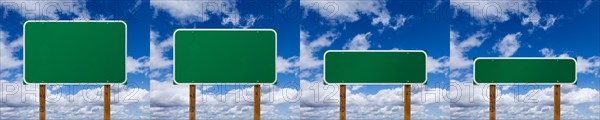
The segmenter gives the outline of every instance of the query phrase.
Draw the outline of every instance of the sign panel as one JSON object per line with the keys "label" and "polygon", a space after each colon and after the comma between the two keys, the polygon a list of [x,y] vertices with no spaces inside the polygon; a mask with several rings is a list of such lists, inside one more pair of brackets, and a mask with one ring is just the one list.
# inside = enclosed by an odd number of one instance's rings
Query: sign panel
{"label": "sign panel", "polygon": [[24,47],[24,83],[55,84],[95,84],[126,83],[126,36],[126,23],[122,21],[28,21],[23,25]]}
{"label": "sign panel", "polygon": [[276,32],[271,29],[179,29],[174,32],[174,80],[175,84],[196,84],[200,83],[205,84],[247,84],[276,83],[276,43],[277,39]]}
{"label": "sign panel", "polygon": [[340,84],[380,84],[384,85],[391,84],[413,84],[417,83],[422,84],[426,83],[427,79],[426,68],[426,59],[427,55],[426,52],[419,50],[365,50],[361,51],[353,50],[329,50],[325,52],[324,59],[324,83],[329,84],[333,83]]}
{"label": "sign panel", "polygon": [[518,57],[486,57],[482,58],[475,58],[473,67],[474,79],[475,84],[483,83],[486,84],[573,84],[577,81],[576,70],[576,60],[572,58],[555,58],[533,57],[522,58]]}

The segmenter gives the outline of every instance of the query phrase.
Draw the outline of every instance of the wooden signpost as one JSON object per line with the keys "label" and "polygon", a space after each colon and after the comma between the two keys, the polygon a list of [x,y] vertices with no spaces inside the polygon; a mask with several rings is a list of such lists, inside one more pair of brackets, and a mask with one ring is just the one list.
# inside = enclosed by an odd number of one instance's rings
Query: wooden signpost
{"label": "wooden signpost", "polygon": [[427,55],[425,51],[417,50],[327,50],[324,55],[324,80],[325,84],[340,84],[340,120],[346,120],[346,84],[386,85],[404,84],[404,119],[410,119],[410,84],[424,84],[427,82],[426,63]]}
{"label": "wooden signpost", "polygon": [[560,119],[560,84],[575,84],[577,80],[576,71],[576,60],[572,58],[555,58],[533,57],[484,57],[482,58],[475,58],[473,66],[473,75],[475,84],[490,84],[490,120],[494,120],[496,115],[496,85],[499,84],[526,85],[536,85],[543,84],[554,85],[554,119]]}
{"label": "wooden signpost", "polygon": [[125,68],[127,53],[126,54],[127,30],[126,23],[122,21],[26,21],[23,27],[24,49],[24,63],[23,67],[24,79],[24,84],[39,84],[40,91],[39,96],[40,101],[39,114],[40,119],[45,119],[46,85],[51,84],[88,85],[104,85],[104,119],[110,119],[110,84],[122,84],[126,83],[127,77]]}
{"label": "wooden signpost", "polygon": [[179,29],[174,32],[174,69],[174,84],[190,84],[190,119],[195,119],[195,92],[196,84],[247,84],[254,85],[254,119],[260,119],[260,84],[275,84],[276,80],[276,49],[277,35],[275,31],[271,29]]}

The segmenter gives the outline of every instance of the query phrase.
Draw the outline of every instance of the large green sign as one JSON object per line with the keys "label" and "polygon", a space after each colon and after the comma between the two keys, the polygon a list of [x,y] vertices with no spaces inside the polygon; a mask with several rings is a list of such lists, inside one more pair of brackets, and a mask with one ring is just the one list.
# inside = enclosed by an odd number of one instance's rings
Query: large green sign
{"label": "large green sign", "polygon": [[174,32],[174,80],[175,84],[195,84],[199,83],[208,84],[234,84],[238,83],[247,84],[272,83],[276,83],[276,43],[277,39],[276,32],[271,29],[179,29]]}
{"label": "large green sign", "polygon": [[126,83],[126,36],[126,23],[119,21],[27,21],[24,25],[24,83],[56,84],[61,83],[71,84],[72,83],[93,84]]}
{"label": "large green sign", "polygon": [[426,83],[427,79],[426,68],[426,59],[427,55],[425,51],[416,50],[412,51],[408,50],[366,50],[362,51],[348,50],[329,50],[325,52],[324,59],[324,82],[327,84],[335,83],[340,84],[401,84],[406,83],[410,84],[419,83],[421,84]]}
{"label": "large green sign", "polygon": [[509,58],[503,57],[499,58],[491,57],[486,57],[482,58],[475,58],[473,68],[474,83],[478,84],[482,83],[487,84],[573,84],[577,81],[576,70],[576,60],[572,58],[545,58],[541,57],[519,58]]}

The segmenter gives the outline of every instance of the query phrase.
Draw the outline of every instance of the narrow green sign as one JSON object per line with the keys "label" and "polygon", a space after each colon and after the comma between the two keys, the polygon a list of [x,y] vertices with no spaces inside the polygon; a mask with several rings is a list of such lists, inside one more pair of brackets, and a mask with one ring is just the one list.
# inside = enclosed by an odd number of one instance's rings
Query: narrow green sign
{"label": "narrow green sign", "polygon": [[329,84],[335,83],[336,84],[413,84],[418,83],[423,84],[427,82],[426,65],[426,59],[427,55],[426,52],[419,50],[365,50],[361,51],[351,50],[329,50],[325,52],[324,59],[324,83]]}
{"label": "narrow green sign", "polygon": [[277,39],[276,32],[271,29],[179,29],[174,32],[174,84],[196,84],[200,83],[205,84],[247,84],[276,83],[276,43]]}
{"label": "narrow green sign", "polygon": [[126,23],[121,21],[27,21],[24,25],[24,83],[55,84],[95,84],[126,83],[126,36]]}
{"label": "narrow green sign", "polygon": [[474,83],[478,84],[482,83],[487,84],[573,84],[577,81],[576,70],[576,60],[572,58],[554,58],[532,57],[522,58],[524,57],[508,58],[504,57],[500,58],[494,57],[486,57],[482,58],[475,58],[473,67],[474,75]]}

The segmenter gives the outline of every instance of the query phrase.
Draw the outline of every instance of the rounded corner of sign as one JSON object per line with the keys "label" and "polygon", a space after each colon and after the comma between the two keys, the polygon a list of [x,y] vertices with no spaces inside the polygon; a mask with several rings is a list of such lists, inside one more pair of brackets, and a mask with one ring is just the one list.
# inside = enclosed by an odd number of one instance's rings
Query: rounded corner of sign
{"label": "rounded corner of sign", "polygon": [[326,85],[331,84],[328,82],[327,81],[324,77],[323,79],[323,83]]}
{"label": "rounded corner of sign", "polygon": [[475,85],[479,85],[480,83],[476,81],[478,80],[474,79],[473,78],[473,82]]}
{"label": "rounded corner of sign", "polygon": [[476,60],[482,59],[480,57],[476,57],[473,61],[473,65],[474,64],[478,61]]}
{"label": "rounded corner of sign", "polygon": [[324,59],[330,51],[331,52],[334,50],[325,50],[325,51],[323,54]]}
{"label": "rounded corner of sign", "polygon": [[270,29],[266,29],[267,31],[271,31],[272,32],[276,35],[278,34],[276,30],[271,28]]}
{"label": "rounded corner of sign", "polygon": [[123,82],[122,82],[118,84],[126,85],[128,81],[128,79],[124,79]]}
{"label": "rounded corner of sign", "polygon": [[24,77],[23,79],[23,84],[26,85],[31,84],[28,82],[27,81]]}
{"label": "rounded corner of sign", "polygon": [[574,57],[570,57],[566,58],[571,60],[576,64],[577,63],[577,59],[573,58]]}
{"label": "rounded corner of sign", "polygon": [[125,21],[121,20],[117,20],[113,22],[115,22],[120,23],[126,27],[127,25],[127,23]]}
{"label": "rounded corner of sign", "polygon": [[174,85],[179,85],[181,83],[177,82],[174,78],[173,81]]}
{"label": "rounded corner of sign", "polygon": [[427,52],[424,50],[416,50],[416,51],[424,54],[426,58],[428,56]]}
{"label": "rounded corner of sign", "polygon": [[27,26],[28,23],[33,22],[35,21],[30,20],[26,20],[23,25],[24,29],[26,25]]}
{"label": "rounded corner of sign", "polygon": [[183,30],[184,29],[177,29],[173,32],[172,36],[174,40],[175,38],[176,33]]}

